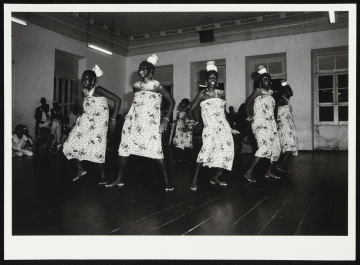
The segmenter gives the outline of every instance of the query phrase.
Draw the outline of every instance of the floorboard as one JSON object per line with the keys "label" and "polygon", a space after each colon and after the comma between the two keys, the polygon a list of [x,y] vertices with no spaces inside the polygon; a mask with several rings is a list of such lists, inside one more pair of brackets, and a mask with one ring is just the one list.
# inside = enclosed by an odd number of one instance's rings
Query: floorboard
{"label": "floorboard", "polygon": [[[257,183],[250,183],[242,176],[252,160],[252,154],[236,154],[232,171],[224,171],[220,179],[228,183],[226,187],[211,185],[209,181],[214,169],[202,168],[200,172],[197,191],[190,191],[191,175],[195,165],[185,153],[181,153],[181,162],[172,163],[176,154],[175,150],[166,149],[164,153],[174,190],[166,193],[163,186],[162,177],[153,160],[135,156],[131,156],[125,171],[125,185],[121,187],[106,188],[98,184],[100,173],[98,165],[85,161],[84,166],[88,173],[76,182],[71,181],[76,173],[75,161],[69,161],[61,154],[49,157],[15,157],[12,161],[12,235],[183,235],[187,236],[208,235],[348,235],[348,154],[344,151],[300,151],[297,157],[291,156],[286,163],[292,172],[286,174],[273,171],[283,177],[279,180],[264,178],[264,171],[268,165],[266,159],[260,161],[254,172]],[[117,170],[117,154],[109,152],[106,157],[105,172],[109,180],[115,179]]]}

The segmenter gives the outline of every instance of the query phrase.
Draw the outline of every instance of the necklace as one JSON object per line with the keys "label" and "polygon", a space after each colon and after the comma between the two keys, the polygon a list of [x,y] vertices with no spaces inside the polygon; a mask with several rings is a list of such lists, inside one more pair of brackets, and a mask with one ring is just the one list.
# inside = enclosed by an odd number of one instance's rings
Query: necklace
{"label": "necklace", "polygon": [[271,89],[267,90],[263,89],[265,88],[260,88],[262,94],[267,95],[272,95],[273,93],[273,91]]}
{"label": "necklace", "polygon": [[[214,98],[211,93],[208,89],[207,87],[206,90],[208,94],[209,92],[210,97],[213,98]],[[217,94],[215,90],[214,89],[215,95],[216,98]]]}

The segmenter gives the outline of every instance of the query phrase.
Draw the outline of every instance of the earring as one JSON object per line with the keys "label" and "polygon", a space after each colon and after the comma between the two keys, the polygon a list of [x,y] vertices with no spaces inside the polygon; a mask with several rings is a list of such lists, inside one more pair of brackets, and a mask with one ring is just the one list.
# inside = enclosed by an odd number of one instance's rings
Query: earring
{"label": "earring", "polygon": [[151,72],[149,75],[150,79],[152,76]]}

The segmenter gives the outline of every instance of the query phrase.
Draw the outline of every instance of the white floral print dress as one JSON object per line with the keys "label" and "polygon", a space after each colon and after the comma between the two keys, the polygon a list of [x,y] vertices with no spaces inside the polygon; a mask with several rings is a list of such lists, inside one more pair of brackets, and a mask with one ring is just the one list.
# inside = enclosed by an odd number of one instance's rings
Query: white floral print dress
{"label": "white floral print dress", "polygon": [[93,95],[95,88],[93,88],[84,99],[83,106],[84,112],[77,120],[75,125],[71,131],[68,138],[64,144],[63,151],[68,160],[69,159],[75,158],[79,160],[85,160],[98,163],[105,163],[106,144],[108,127],[109,111],[107,101],[105,97],[93,97]]}
{"label": "white floral print dress", "polygon": [[175,147],[183,149],[188,148],[192,148],[193,146],[192,142],[193,138],[193,134],[192,130],[186,132],[182,131],[186,128],[185,124],[186,118],[186,110],[184,111],[179,112],[179,118],[176,125],[176,130],[173,142],[175,145]]}
{"label": "white floral print dress", "polygon": [[293,117],[292,108],[292,106],[288,103],[287,105],[281,106],[278,109],[277,122],[278,120],[278,130],[282,152],[284,153],[288,151],[291,151],[293,155],[297,156],[298,154],[298,142],[296,134],[296,129]]}
{"label": "white floral print dress", "polygon": [[257,141],[258,149],[254,156],[267,158],[272,162],[278,160],[281,151],[279,138],[277,130],[277,126],[274,117],[275,101],[270,90],[269,94],[263,94],[255,98],[254,103],[254,115],[252,125],[252,129]]}
{"label": "white floral print dress", "polygon": [[[161,142],[160,125],[160,110],[162,95],[159,93],[143,90],[135,93],[135,97],[132,105],[128,113],[125,118],[125,121],[122,132],[122,139],[119,147],[118,154],[122,156],[136,155],[156,159],[160,159],[164,158]],[[145,89],[150,85],[154,85],[154,83],[159,81],[152,80],[143,88]],[[139,85],[139,82],[133,86]]]}
{"label": "white floral print dress", "polygon": [[224,110],[225,100],[218,98],[212,98],[203,101],[200,103],[202,118],[204,123],[204,127],[202,135],[203,144],[198,156],[197,162],[209,167],[222,168],[229,170],[233,169],[232,168],[234,156],[234,144],[231,129],[226,119]]}

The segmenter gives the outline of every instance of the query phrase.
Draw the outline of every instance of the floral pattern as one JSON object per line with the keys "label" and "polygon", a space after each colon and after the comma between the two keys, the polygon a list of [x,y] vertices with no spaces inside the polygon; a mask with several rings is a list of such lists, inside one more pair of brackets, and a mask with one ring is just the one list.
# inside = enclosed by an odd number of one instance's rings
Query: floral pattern
{"label": "floral pattern", "polygon": [[162,95],[158,93],[149,91],[139,91],[135,93],[135,97],[132,105],[128,113],[125,118],[125,122],[123,128],[121,141],[118,152],[119,156],[128,156],[131,154],[156,159],[160,159],[164,158],[161,144],[160,123],[160,110]]}
{"label": "floral pattern", "polygon": [[276,123],[274,117],[275,99],[269,94],[262,94],[255,98],[254,105],[254,114],[252,126],[252,129],[257,141],[258,149],[254,156],[267,158],[272,162],[278,160],[281,151],[280,144]]}
{"label": "floral pattern", "polygon": [[185,127],[186,128],[185,124],[186,118],[186,113],[185,111],[181,111],[180,113],[179,111],[179,118],[176,125],[176,130],[173,142],[175,145],[175,147],[183,149],[186,148],[192,148],[193,146],[192,142],[193,134],[192,130],[184,132]]}
{"label": "floral pattern", "polygon": [[284,153],[288,151],[291,151],[293,155],[297,156],[298,154],[298,142],[296,134],[296,129],[295,124],[293,118],[292,108],[290,104],[282,106],[281,105],[278,109],[277,122],[278,120],[278,130],[280,139],[281,147],[282,152]]}
{"label": "floral pattern", "polygon": [[203,144],[198,156],[197,161],[199,163],[203,163],[203,166],[222,168],[229,170],[233,169],[232,168],[234,156],[234,144],[231,129],[225,117],[225,100],[218,98],[212,98],[201,102],[200,104],[203,122],[204,122],[204,127],[202,135],[203,140]]}
{"label": "floral pattern", "polygon": [[92,89],[84,99],[83,105],[84,113],[79,117],[70,133],[68,138],[64,144],[63,152],[68,159],[76,158],[81,161],[86,160],[98,163],[105,163],[105,158],[107,137],[109,113],[107,101],[105,97],[93,97],[94,89]]}

